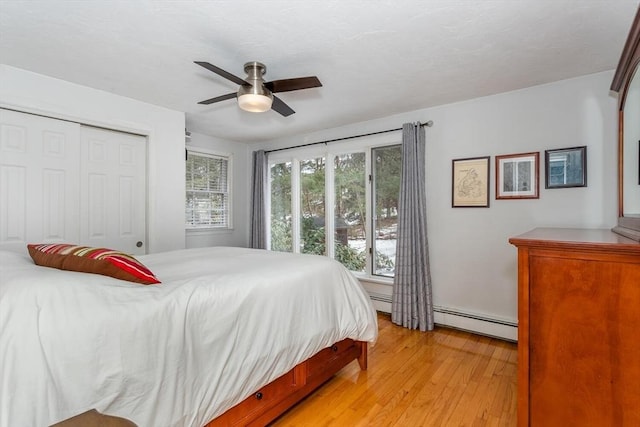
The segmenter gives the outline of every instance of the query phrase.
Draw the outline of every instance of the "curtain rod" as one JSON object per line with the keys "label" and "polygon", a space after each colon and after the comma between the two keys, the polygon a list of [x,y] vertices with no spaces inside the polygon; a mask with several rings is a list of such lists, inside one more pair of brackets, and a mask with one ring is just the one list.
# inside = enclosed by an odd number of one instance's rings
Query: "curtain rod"
{"label": "curtain rod", "polygon": [[[288,147],[281,148],[270,150],[265,150],[265,153],[268,153],[293,149],[298,148],[315,145],[322,144],[326,144],[339,141],[369,136],[402,130],[404,128],[394,128],[396,129],[391,129],[368,133],[344,137],[328,140],[315,142]],[[432,127],[434,121],[430,120],[424,123],[420,123],[420,126]]]}

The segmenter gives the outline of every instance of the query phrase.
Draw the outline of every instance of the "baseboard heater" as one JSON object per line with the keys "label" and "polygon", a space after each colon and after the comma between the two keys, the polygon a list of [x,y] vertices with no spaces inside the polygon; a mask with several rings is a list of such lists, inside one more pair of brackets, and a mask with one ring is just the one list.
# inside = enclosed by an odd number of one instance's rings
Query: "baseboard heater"
{"label": "baseboard heater", "polygon": [[442,307],[438,307],[434,306],[434,312],[472,319],[511,327],[517,328],[518,324],[515,322],[503,320],[476,314],[467,313]]}
{"label": "baseboard heater", "polygon": [[[484,335],[495,337],[512,341],[517,341],[517,322],[487,316],[479,314],[466,312],[441,306],[434,306],[434,311],[435,323],[442,326],[450,327],[465,330]],[[382,293],[368,292],[376,308],[380,311],[391,313],[391,295],[380,294]]]}
{"label": "baseboard heater", "polygon": [[389,295],[373,292],[369,292],[369,295],[372,300],[381,302],[391,304],[392,302],[391,296]]}

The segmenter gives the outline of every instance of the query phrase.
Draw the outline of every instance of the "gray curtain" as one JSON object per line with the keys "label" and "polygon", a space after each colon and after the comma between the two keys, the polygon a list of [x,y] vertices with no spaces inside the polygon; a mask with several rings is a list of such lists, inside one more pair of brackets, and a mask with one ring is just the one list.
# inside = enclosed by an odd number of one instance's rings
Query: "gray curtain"
{"label": "gray curtain", "polygon": [[427,238],[425,169],[425,130],[419,123],[405,123],[403,127],[401,184],[399,196],[397,241],[395,273],[392,298],[392,322],[411,329],[430,330],[434,329],[432,297]]}
{"label": "gray curtain", "polygon": [[267,158],[264,150],[253,151],[252,178],[251,207],[250,216],[250,238],[249,245],[251,248],[266,249],[266,227],[265,204],[265,198],[267,178],[266,174],[267,170]]}

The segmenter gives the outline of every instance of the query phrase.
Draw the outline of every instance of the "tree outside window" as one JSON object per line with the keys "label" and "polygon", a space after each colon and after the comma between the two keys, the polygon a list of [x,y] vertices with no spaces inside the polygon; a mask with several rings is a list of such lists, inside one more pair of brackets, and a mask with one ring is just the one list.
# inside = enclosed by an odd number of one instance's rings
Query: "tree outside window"
{"label": "tree outside window", "polygon": [[373,274],[384,276],[393,277],[395,272],[395,263],[398,214],[398,203],[401,174],[401,145],[395,145],[386,147],[375,148],[372,153],[373,161],[373,173],[374,223],[373,250],[374,261]]}
{"label": "tree outside window", "polygon": [[289,252],[293,252],[292,223],[291,200],[291,162],[285,162],[272,165],[270,169],[271,199],[271,217],[270,221],[271,233],[271,249],[276,251]]}
{"label": "tree outside window", "polygon": [[300,242],[300,252],[303,253],[323,255],[326,253],[324,229],[325,231],[325,157],[320,157],[313,159],[300,161],[300,208],[301,228],[302,232]]}
{"label": "tree outside window", "polygon": [[334,242],[335,258],[352,271],[364,272],[366,268],[366,256],[367,252],[366,241],[367,230],[366,221],[366,185],[365,152],[340,155],[335,157],[334,172],[335,207]]}

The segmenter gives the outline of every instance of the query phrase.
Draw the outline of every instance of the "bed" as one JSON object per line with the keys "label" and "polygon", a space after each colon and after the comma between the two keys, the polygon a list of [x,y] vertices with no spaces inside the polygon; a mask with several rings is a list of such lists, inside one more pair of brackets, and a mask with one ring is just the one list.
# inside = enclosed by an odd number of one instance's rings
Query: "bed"
{"label": "bed", "polygon": [[48,426],[92,410],[131,421],[139,426],[264,425],[313,390],[351,360],[358,359],[362,368],[366,368],[367,343],[377,340],[376,312],[357,279],[338,263],[326,257],[275,252],[243,248],[219,247],[175,251],[137,257],[162,283],[145,286],[97,274],[81,273],[36,266],[27,253],[0,251],[0,426]]}

